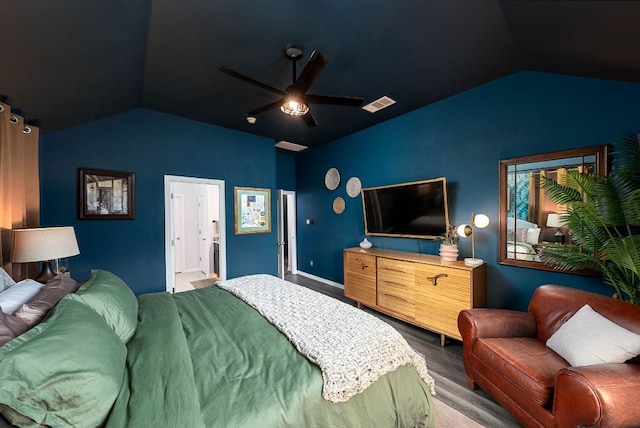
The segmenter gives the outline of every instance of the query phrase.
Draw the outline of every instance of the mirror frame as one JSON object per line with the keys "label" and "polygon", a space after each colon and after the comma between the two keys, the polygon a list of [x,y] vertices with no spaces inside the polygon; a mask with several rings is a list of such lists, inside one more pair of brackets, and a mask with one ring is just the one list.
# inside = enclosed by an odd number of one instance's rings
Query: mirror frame
{"label": "mirror frame", "polygon": [[[498,224],[499,235],[498,238],[498,258],[499,264],[504,265],[559,272],[559,270],[540,261],[532,261],[511,259],[507,258],[507,211],[508,205],[507,178],[507,174],[509,167],[522,164],[543,162],[580,157],[595,156],[595,174],[603,176],[608,176],[608,165],[609,147],[606,145],[599,145],[584,148],[572,149],[501,160],[499,162],[499,201]],[[581,274],[590,274],[585,272],[560,271],[564,273]]]}

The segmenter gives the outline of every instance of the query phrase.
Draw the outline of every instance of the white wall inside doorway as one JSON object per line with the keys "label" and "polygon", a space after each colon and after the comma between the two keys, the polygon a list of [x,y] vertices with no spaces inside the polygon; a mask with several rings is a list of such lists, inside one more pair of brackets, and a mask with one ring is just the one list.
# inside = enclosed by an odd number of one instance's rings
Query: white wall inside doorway
{"label": "white wall inside doorway", "polygon": [[[219,278],[226,279],[226,248],[225,225],[224,180],[219,180],[177,176],[165,176],[165,236],[166,276],[167,292],[173,292],[176,287],[176,258],[181,256],[175,252],[180,251],[180,247],[184,247],[184,273],[203,271],[203,277],[212,277],[216,273]],[[172,198],[173,193],[182,195],[184,210],[183,219],[183,245],[176,246],[176,231],[181,228],[176,226],[176,215]],[[217,254],[217,272],[214,271],[214,249],[218,249]]]}

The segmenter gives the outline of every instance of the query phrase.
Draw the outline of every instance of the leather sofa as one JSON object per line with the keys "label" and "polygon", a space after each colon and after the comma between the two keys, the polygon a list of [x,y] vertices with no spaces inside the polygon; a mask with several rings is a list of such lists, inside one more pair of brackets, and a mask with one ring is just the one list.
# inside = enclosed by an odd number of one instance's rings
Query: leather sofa
{"label": "leather sofa", "polygon": [[552,285],[544,285],[536,289],[526,312],[503,309],[480,308],[461,311],[458,318],[458,325],[463,341],[463,359],[469,387],[474,388],[478,386],[492,397],[526,427],[640,427],[640,366],[636,358],[623,363],[588,365],[574,367],[546,345],[548,339],[586,303],[598,313],[635,334],[640,334],[640,306],[577,289]]}

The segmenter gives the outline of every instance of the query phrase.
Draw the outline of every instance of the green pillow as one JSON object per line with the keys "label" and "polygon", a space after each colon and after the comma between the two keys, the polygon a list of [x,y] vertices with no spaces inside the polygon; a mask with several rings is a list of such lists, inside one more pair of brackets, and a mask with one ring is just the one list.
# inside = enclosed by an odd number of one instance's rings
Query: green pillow
{"label": "green pillow", "polygon": [[101,270],[93,270],[91,279],[84,284],[71,298],[85,303],[103,317],[125,344],[127,343],[134,333],[137,327],[138,302],[136,297],[124,281],[117,276],[109,272]]}
{"label": "green pillow", "polygon": [[106,418],[120,390],[124,378],[126,347],[99,315],[85,305],[65,297],[53,310],[46,320],[0,348],[0,412],[13,424],[20,426],[44,425],[49,426],[100,426]]}

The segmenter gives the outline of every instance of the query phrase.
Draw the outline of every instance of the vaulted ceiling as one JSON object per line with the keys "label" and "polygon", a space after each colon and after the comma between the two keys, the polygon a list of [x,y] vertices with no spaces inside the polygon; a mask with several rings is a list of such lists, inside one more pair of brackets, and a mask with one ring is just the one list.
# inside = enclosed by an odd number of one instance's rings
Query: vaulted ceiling
{"label": "vaulted ceiling", "polygon": [[[336,1],[278,0],[66,0],[62,1],[0,0],[0,93],[48,132],[142,107],[272,138],[310,146],[320,145],[522,69],[640,83],[640,2],[620,1],[365,0]],[[257,123],[249,124],[244,113],[279,99],[279,95],[219,72],[223,65],[281,90],[292,83],[292,64],[283,53],[288,44],[300,44],[306,55],[297,65],[298,74],[314,49],[329,57],[329,62],[310,87],[309,93],[363,97],[366,104],[386,95],[397,103],[374,114],[355,107],[312,104],[310,109],[319,126],[308,128],[303,120],[287,116],[275,109],[256,115]]]}

